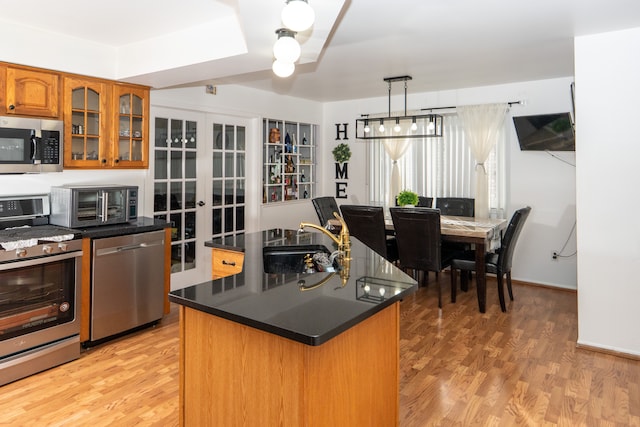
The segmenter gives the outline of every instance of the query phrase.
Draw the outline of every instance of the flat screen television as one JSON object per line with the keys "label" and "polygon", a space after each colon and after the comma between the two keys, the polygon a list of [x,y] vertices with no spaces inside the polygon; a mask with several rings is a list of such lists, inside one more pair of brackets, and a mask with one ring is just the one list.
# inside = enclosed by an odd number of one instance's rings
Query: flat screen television
{"label": "flat screen television", "polygon": [[561,113],[513,117],[514,124],[521,150],[534,151],[575,151],[575,137],[570,113]]}

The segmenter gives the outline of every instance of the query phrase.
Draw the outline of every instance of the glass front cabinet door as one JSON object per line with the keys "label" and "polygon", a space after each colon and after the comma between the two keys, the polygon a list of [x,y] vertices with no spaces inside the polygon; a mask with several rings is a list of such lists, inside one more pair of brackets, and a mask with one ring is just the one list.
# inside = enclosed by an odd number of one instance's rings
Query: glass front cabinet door
{"label": "glass front cabinet door", "polygon": [[124,85],[115,85],[114,96],[115,103],[114,108],[117,112],[116,126],[114,139],[116,142],[113,148],[113,163],[119,167],[130,168],[148,168],[148,126],[149,94],[148,90]]}
{"label": "glass front cabinet door", "polygon": [[109,84],[99,81],[71,78],[65,78],[64,85],[64,118],[65,122],[64,149],[64,168],[83,167],[98,168],[106,164],[109,153],[107,137],[108,131],[106,116],[108,110]]}
{"label": "glass front cabinet door", "polygon": [[144,87],[122,84],[104,80],[78,77],[65,77],[64,86],[64,168],[148,168],[148,129],[149,89]]}

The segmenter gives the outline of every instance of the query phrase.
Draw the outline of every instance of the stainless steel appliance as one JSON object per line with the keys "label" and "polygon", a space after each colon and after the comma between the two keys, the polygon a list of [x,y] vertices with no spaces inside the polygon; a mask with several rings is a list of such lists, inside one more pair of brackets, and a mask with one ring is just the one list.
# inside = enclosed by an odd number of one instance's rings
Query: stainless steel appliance
{"label": "stainless steel appliance", "polygon": [[61,172],[63,168],[63,122],[59,120],[50,120],[2,116],[0,120],[0,173],[28,173],[51,172]]}
{"label": "stainless steel appliance", "polygon": [[57,225],[74,228],[79,228],[122,223],[128,222],[137,219],[138,197],[138,186],[112,185],[74,185],[72,186],[56,186],[51,188],[51,209],[50,222]]}
{"label": "stainless steel appliance", "polygon": [[90,341],[96,341],[141,326],[154,322],[162,318],[164,305],[164,230],[97,239],[92,241],[92,269]]}
{"label": "stainless steel appliance", "polygon": [[72,230],[47,224],[49,200],[48,195],[0,197],[0,386],[32,374],[80,357],[79,285],[81,274],[82,241],[79,234]]}

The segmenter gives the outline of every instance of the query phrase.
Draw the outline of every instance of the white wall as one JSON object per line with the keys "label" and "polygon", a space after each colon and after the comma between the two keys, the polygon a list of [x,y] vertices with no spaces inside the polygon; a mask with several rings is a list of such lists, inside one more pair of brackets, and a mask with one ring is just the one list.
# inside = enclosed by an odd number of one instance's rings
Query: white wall
{"label": "white wall", "polygon": [[640,169],[637,164],[640,150],[637,128],[640,106],[636,98],[640,91],[640,59],[636,53],[640,44],[640,28],[630,30],[580,37],[575,42],[576,95],[577,101],[579,145],[577,149],[577,196],[579,261],[577,266],[580,283],[578,290],[578,343],[640,356],[640,334],[636,331],[640,320],[638,313],[638,301],[640,297],[638,270],[640,263],[640,228],[637,223],[640,204],[637,185],[640,181]]}
{"label": "white wall", "polygon": [[[56,173],[30,174],[6,175],[0,175],[0,196],[38,194],[43,194],[50,193],[51,186],[70,184],[110,184],[137,185],[143,192],[147,170],[65,170],[64,172]],[[145,212],[145,207],[143,203],[144,197],[140,197],[139,213]]]}
{"label": "white wall", "polygon": [[[542,152],[520,152],[513,125],[510,124],[511,133],[507,154],[508,169],[507,198],[509,215],[517,208],[527,205],[533,207],[514,257],[513,279],[572,289],[576,289],[576,256],[556,260],[552,261],[551,252],[559,249],[568,241],[564,253],[571,254],[575,252],[575,234],[571,233],[575,218],[575,168]],[[439,107],[525,100],[525,105],[516,105],[511,108],[511,115],[525,115],[571,111],[570,84],[573,78],[565,78],[427,93],[407,94],[407,110],[431,107]],[[348,142],[353,154],[349,162],[348,199],[338,200],[339,204],[368,202],[367,173],[367,142],[355,139],[355,119],[364,113],[384,113],[388,111],[388,97],[383,97],[329,103],[324,106],[324,131],[326,144],[323,148],[321,167],[324,178],[323,195],[335,195],[335,176],[334,163],[331,151],[338,143]],[[348,140],[336,140],[336,123],[349,123]],[[404,95],[392,96],[391,111],[403,110]],[[570,163],[575,164],[575,152],[555,153]]]}

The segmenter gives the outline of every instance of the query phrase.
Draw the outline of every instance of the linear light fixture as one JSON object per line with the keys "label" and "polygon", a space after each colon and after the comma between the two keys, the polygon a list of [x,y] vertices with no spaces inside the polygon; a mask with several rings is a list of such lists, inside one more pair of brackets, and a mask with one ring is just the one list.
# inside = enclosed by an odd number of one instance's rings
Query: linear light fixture
{"label": "linear light fixture", "polygon": [[[405,76],[389,77],[383,79],[388,85],[388,114],[385,116],[380,115],[362,114],[360,119],[356,119],[356,138],[365,140],[386,139],[424,138],[433,137],[442,137],[443,125],[443,116],[436,114],[417,114],[407,115],[407,81],[412,80],[412,76],[404,75]],[[391,115],[391,92],[392,82],[404,81],[404,115]],[[371,121],[380,121],[380,128],[368,126]],[[389,125],[384,127],[385,119]]]}

